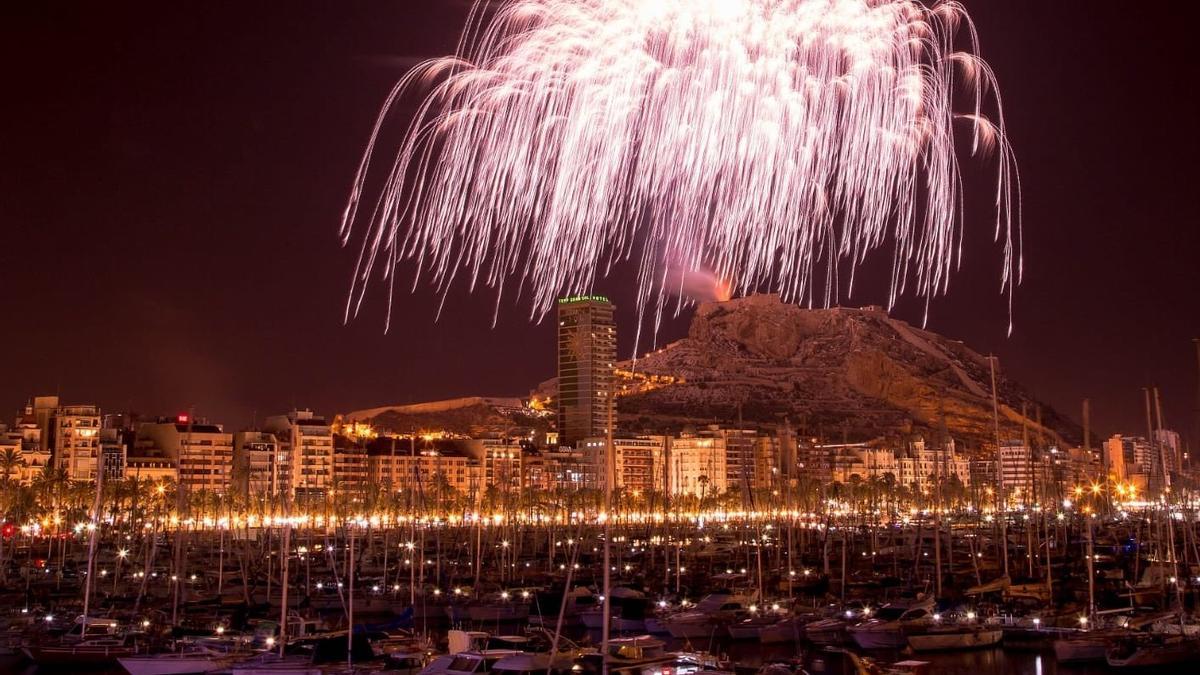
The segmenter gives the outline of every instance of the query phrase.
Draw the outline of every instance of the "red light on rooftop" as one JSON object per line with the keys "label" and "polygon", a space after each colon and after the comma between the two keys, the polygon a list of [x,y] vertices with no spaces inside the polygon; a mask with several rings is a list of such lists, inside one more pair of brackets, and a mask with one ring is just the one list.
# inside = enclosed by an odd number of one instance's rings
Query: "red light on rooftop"
{"label": "red light on rooftop", "polygon": [[177,417],[177,423],[182,424],[187,424],[189,420],[189,416],[186,414],[179,414]]}

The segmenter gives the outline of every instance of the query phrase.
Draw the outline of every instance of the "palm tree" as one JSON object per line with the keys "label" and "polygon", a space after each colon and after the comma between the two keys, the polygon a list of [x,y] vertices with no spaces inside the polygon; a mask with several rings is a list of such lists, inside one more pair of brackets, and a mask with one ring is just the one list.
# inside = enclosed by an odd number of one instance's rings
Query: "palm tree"
{"label": "palm tree", "polygon": [[65,496],[67,487],[69,481],[65,467],[57,466],[53,464],[46,464],[32,481],[35,492],[41,497],[41,501],[56,510]]}
{"label": "palm tree", "polygon": [[26,464],[21,451],[15,447],[6,447],[0,454],[0,472],[2,472],[3,483],[6,488],[8,487],[12,474],[21,468]]}

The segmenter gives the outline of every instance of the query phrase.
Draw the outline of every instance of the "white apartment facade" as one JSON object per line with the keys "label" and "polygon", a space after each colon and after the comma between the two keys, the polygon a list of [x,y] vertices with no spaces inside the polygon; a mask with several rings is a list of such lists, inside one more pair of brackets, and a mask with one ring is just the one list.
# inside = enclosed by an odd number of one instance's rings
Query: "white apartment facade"
{"label": "white apartment facade", "polygon": [[[174,419],[163,419],[138,425],[135,446],[138,457],[152,459],[161,457],[174,463],[176,480],[181,489],[188,491],[208,491],[223,493],[230,489],[233,472],[233,435],[225,432],[221,426],[203,421],[190,420],[187,416],[182,415]],[[126,474],[133,462],[127,461]]]}
{"label": "white apartment facade", "polygon": [[51,422],[51,454],[55,466],[66,469],[68,478],[73,481],[90,481],[95,480],[99,464],[101,419],[99,407],[91,405],[68,405],[56,407]]}
{"label": "white apartment facade", "polygon": [[332,486],[334,471],[334,445],[332,428],[324,418],[316,415],[310,410],[294,410],[283,415],[269,417],[264,425],[265,430],[274,434],[288,454],[291,480],[290,489],[297,498],[324,496]]}

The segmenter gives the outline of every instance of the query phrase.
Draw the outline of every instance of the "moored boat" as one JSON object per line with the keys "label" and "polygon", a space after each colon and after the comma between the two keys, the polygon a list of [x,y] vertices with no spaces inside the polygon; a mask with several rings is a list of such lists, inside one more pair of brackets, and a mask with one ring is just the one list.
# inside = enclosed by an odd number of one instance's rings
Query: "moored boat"
{"label": "moored boat", "polygon": [[869,620],[846,629],[850,636],[861,649],[898,649],[904,647],[907,643],[906,631],[916,626],[923,626],[932,622],[931,610],[933,606],[932,601],[924,601],[913,604],[892,604],[886,605],[877,610]]}
{"label": "moored boat", "polygon": [[808,619],[797,617],[787,617],[759,629],[758,641],[763,644],[780,644],[797,642],[803,636],[805,623]]}
{"label": "moored boat", "polygon": [[1143,668],[1179,665],[1200,657],[1200,640],[1179,636],[1154,637],[1144,638],[1140,636],[1116,640],[1107,648],[1106,661],[1111,668]]}
{"label": "moored boat", "polygon": [[53,667],[96,668],[115,665],[119,657],[135,655],[137,649],[125,639],[117,638],[100,638],[76,643],[60,643],[28,646],[23,649],[24,655],[39,666]]}
{"label": "moored boat", "polygon": [[181,675],[213,672],[228,667],[235,659],[231,656],[215,653],[205,650],[195,650],[191,651],[124,656],[117,659],[121,666],[131,675]]}
{"label": "moored boat", "polygon": [[746,610],[741,597],[723,593],[714,593],[704,598],[692,609],[671,615],[662,620],[663,625],[672,636],[678,639],[705,638],[713,636],[720,628],[736,619]]}
{"label": "moored boat", "polygon": [[919,633],[914,633],[907,636],[908,645],[916,652],[965,650],[995,646],[1000,643],[1004,635],[1003,630],[995,626],[969,625],[954,625],[952,626],[936,626]]}
{"label": "moored boat", "polygon": [[1108,642],[1111,637],[1102,632],[1083,633],[1057,640],[1053,643],[1056,660],[1060,663],[1075,663],[1100,662],[1105,661]]}
{"label": "moored boat", "polygon": [[832,617],[811,622],[804,627],[803,634],[807,640],[817,645],[841,645],[847,641],[847,629],[848,623],[846,619],[837,617]]}

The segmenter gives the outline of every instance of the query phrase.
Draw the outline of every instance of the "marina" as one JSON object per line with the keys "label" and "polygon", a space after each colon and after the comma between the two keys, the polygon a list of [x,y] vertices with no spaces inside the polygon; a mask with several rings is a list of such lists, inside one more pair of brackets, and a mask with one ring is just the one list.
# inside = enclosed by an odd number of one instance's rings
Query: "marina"
{"label": "marina", "polygon": [[923,668],[967,668],[979,659],[1016,673],[1034,663],[1043,672],[1089,672],[1181,664],[1200,654],[1200,629],[1190,614],[1200,585],[1195,554],[1195,516],[1189,505],[1117,505],[1108,517],[1096,513],[1108,504],[1099,492],[1051,512],[1014,507],[1001,528],[991,507],[876,513],[870,499],[833,504],[825,519],[804,511],[700,511],[673,516],[614,511],[611,515],[539,514],[502,504],[488,517],[391,513],[323,522],[307,515],[234,520],[154,516],[154,508],[106,511],[98,528],[17,528],[4,543],[4,667],[24,673],[83,668],[146,675],[200,672],[247,673],[266,671],[440,673],[613,671],[645,673],[736,672],[929,672]]}

